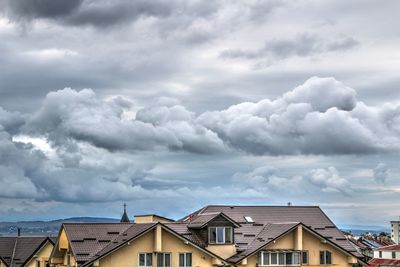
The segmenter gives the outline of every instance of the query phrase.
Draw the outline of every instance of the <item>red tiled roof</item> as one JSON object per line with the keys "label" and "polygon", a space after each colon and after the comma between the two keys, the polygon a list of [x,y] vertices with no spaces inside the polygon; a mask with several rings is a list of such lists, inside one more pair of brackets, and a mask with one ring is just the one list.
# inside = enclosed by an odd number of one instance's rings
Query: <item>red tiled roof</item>
{"label": "red tiled roof", "polygon": [[370,267],[388,266],[400,266],[400,260],[388,259],[379,259],[375,258],[371,260],[368,263]]}
{"label": "red tiled roof", "polygon": [[374,250],[381,251],[400,251],[400,245],[389,245],[391,246],[387,246],[381,247],[377,249]]}

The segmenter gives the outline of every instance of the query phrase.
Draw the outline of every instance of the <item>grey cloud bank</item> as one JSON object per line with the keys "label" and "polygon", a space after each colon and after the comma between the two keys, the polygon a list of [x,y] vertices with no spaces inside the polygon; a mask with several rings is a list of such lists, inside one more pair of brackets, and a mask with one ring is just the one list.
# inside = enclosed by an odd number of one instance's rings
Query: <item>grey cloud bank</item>
{"label": "grey cloud bank", "polygon": [[[209,184],[198,181],[194,183],[188,180],[165,180],[154,174],[154,167],[159,163],[149,163],[142,154],[160,153],[166,155],[182,154],[224,158],[233,153],[238,156],[255,155],[304,155],[308,154],[331,155],[393,153],[398,151],[399,134],[396,127],[400,108],[389,103],[381,107],[370,107],[357,100],[356,91],[333,78],[312,77],[304,83],[274,100],[265,99],[255,103],[241,103],[220,111],[207,112],[197,115],[172,101],[161,100],[153,106],[139,108],[134,105],[134,101],[120,96],[108,99],[102,99],[89,89],[78,91],[68,88],[47,94],[40,109],[32,114],[17,114],[1,109],[0,170],[3,184],[8,184],[8,190],[0,192],[0,197],[12,199],[31,199],[41,202],[55,201],[62,203],[97,203],[145,199],[182,199],[193,195],[226,198],[273,200],[277,192],[289,190],[287,197],[303,198],[309,193],[337,194],[352,198],[366,191],[362,188],[351,184],[350,180],[341,177],[335,167],[319,168],[300,172],[294,176],[288,176],[271,166],[259,167],[248,173],[235,173],[230,177],[221,177],[222,181],[232,180],[232,186],[222,187],[219,183]],[[374,179],[384,181],[387,176],[387,166],[380,164],[374,170]],[[143,156],[142,162],[134,160]],[[42,145],[34,141],[42,140]]]}
{"label": "grey cloud bank", "polygon": [[335,220],[350,224],[384,224],[380,218],[396,219],[400,212],[397,202],[400,190],[398,159],[399,153],[399,39],[399,1],[340,1],[335,0],[261,1],[216,0],[212,1],[51,0],[0,0],[0,220],[43,219],[84,215],[119,217],[122,202],[127,200],[132,214],[151,211],[175,218],[208,203],[235,204],[320,204]]}
{"label": "grey cloud bank", "polygon": [[[305,154],[337,155],[346,154],[362,154],[399,151],[399,132],[396,125],[400,118],[400,107],[394,104],[387,104],[381,107],[371,107],[357,101],[355,90],[332,78],[322,78],[314,77],[275,100],[265,99],[255,103],[247,102],[235,105],[224,110],[207,112],[197,115],[181,105],[144,107],[134,111],[132,106],[126,106],[126,102],[101,100],[92,90],[78,91],[67,89],[48,94],[41,108],[27,122],[24,128],[27,134],[32,134],[47,138],[51,142],[60,145],[66,140],[85,141],[99,148],[115,151],[153,150],[163,148],[172,151],[179,150],[196,153],[221,153],[234,149],[257,155],[269,154],[276,155]],[[123,115],[136,112],[134,119]]]}

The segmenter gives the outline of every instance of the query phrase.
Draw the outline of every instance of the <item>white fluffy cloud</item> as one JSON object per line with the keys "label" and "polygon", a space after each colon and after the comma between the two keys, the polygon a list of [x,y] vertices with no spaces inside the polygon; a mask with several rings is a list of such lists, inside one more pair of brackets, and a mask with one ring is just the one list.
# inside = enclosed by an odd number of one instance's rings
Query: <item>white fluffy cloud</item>
{"label": "white fluffy cloud", "polygon": [[400,119],[400,106],[387,105],[380,107],[369,107],[361,102],[357,102],[355,91],[332,78],[321,78],[313,77],[300,86],[273,101],[265,99],[255,103],[243,103],[232,106],[222,111],[207,112],[200,115],[197,121],[217,133],[227,143],[234,147],[253,154],[362,154],[398,150],[400,146],[400,135],[395,122]]}
{"label": "white fluffy cloud", "polygon": [[199,125],[193,123],[193,115],[182,106],[158,107],[143,109],[138,112],[136,119],[125,118],[124,113],[131,111],[124,101],[107,101],[98,98],[92,90],[86,89],[78,92],[69,88],[48,94],[40,110],[29,121],[27,129],[33,133],[45,135],[52,141],[60,145],[70,138],[79,141],[85,141],[97,147],[107,149],[111,151],[122,150],[152,150],[158,148],[167,148],[173,150],[184,150],[199,153],[212,153],[222,150],[224,146],[215,133]]}
{"label": "white fluffy cloud", "polygon": [[[226,151],[233,149],[256,155],[270,154],[274,155],[311,154],[329,155],[334,154],[365,154],[400,150],[400,130],[398,126],[400,119],[400,107],[388,104],[380,107],[371,107],[357,101],[355,90],[332,78],[322,78],[314,77],[275,100],[265,99],[255,103],[247,102],[234,105],[225,110],[207,112],[197,115],[181,105],[156,105],[138,109],[131,102],[127,105],[126,101],[110,101],[100,99],[92,90],[86,89],[79,92],[71,89],[66,89],[48,94],[40,110],[33,115],[25,128],[29,132],[46,136],[51,141],[60,145],[70,139],[87,142],[97,147],[112,151],[168,149],[174,151],[184,151],[207,154]],[[137,114],[132,118],[123,115],[127,113]]]}
{"label": "white fluffy cloud", "polygon": [[[320,78],[314,77],[275,100],[265,99],[255,103],[247,102],[234,105],[224,110],[196,114],[178,102],[169,100],[155,101],[154,105],[143,107],[136,106],[134,101],[121,96],[102,99],[89,89],[78,91],[68,88],[48,94],[39,110],[30,114],[21,114],[0,110],[1,139],[0,144],[0,162],[1,183],[10,184],[10,191],[0,193],[0,197],[15,198],[30,198],[42,201],[53,200],[63,202],[100,202],[142,198],[154,195],[175,198],[194,190],[210,190],[210,194],[220,194],[221,190],[218,185],[206,189],[204,184],[178,180],[164,181],[151,171],[157,164],[155,159],[150,162],[141,159],[141,154],[160,154],[171,156],[181,155],[191,157],[196,154],[211,156],[217,153],[227,158],[230,154],[243,155],[290,155],[307,154],[330,155],[382,153],[399,150],[399,107],[389,103],[380,107],[371,107],[357,101],[355,90],[332,78]],[[353,192],[348,180],[340,176],[334,167],[323,169],[314,168],[311,172],[287,176],[270,167],[261,167],[247,173],[237,173],[233,176],[231,190],[242,197],[251,196],[263,197],[267,191],[272,195],[290,187],[290,194],[298,194],[305,181],[324,192],[332,192],[349,195]],[[381,166],[375,170],[375,178],[384,180],[388,172]],[[28,139],[45,141],[46,149],[41,151],[40,144],[35,144]]]}

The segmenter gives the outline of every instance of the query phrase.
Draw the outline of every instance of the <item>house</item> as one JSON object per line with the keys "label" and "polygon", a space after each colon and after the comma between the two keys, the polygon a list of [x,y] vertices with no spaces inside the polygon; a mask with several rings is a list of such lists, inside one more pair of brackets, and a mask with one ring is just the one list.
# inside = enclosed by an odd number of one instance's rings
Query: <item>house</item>
{"label": "house", "polygon": [[51,254],[50,263],[56,267],[68,266],[91,267],[112,267],[153,266],[178,267],[239,266],[299,266],[303,265],[316,266],[332,265],[349,267],[364,264],[362,256],[353,245],[332,222],[319,207],[311,206],[226,206],[212,205],[203,208],[177,221],[155,215],[143,215],[135,217],[135,223],[125,222],[110,224],[63,224],[61,228],[55,245]]}
{"label": "house", "polygon": [[366,262],[367,262],[373,258],[373,248],[364,242],[362,238],[354,239],[356,238],[349,237],[348,240],[352,242],[355,246],[356,247],[358,252],[362,254],[364,256],[363,260]]}
{"label": "house", "polygon": [[0,237],[0,267],[44,267],[48,266],[48,262],[50,254],[53,249],[54,241],[50,237],[26,236],[15,236],[13,237]]}
{"label": "house", "polygon": [[391,266],[400,266],[400,245],[389,245],[391,246],[387,246],[379,248],[374,250],[374,257],[370,262],[369,260],[369,265],[373,267],[377,267],[382,266],[382,267]]}

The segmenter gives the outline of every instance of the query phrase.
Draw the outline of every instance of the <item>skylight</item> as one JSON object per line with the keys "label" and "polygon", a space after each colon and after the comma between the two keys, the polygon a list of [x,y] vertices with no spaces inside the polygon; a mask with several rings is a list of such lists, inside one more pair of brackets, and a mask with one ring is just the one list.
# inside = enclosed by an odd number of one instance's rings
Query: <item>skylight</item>
{"label": "skylight", "polygon": [[244,217],[246,221],[246,222],[250,223],[254,223],[254,219],[253,221],[252,217],[248,216],[244,216]]}

